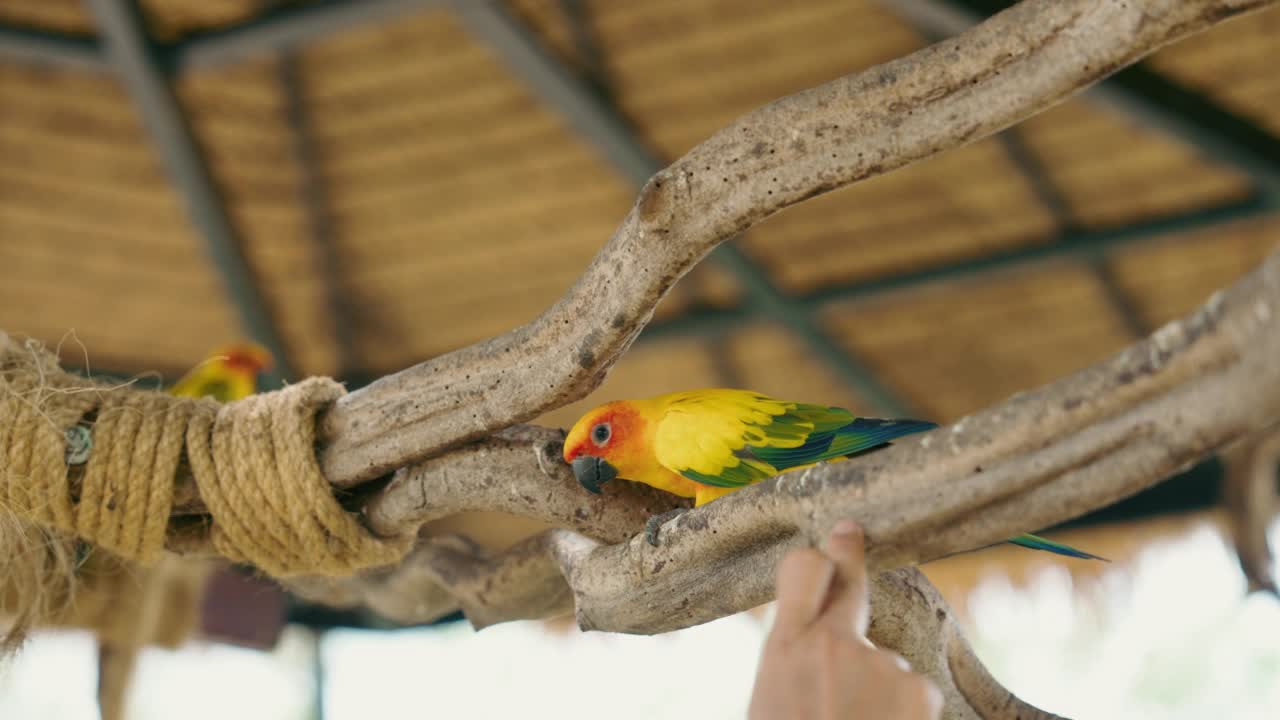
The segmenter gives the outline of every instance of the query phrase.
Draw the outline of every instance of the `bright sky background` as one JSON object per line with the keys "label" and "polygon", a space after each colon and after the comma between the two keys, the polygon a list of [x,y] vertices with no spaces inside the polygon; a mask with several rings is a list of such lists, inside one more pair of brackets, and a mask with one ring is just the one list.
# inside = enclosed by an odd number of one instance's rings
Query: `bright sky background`
{"label": "bright sky background", "polygon": [[[995,675],[1027,700],[1079,720],[1114,718],[1270,720],[1280,717],[1280,602],[1261,594],[1244,597],[1244,581],[1219,533],[1206,524],[1172,541],[1155,543],[1131,563],[1118,564],[1090,587],[1075,587],[1065,570],[1047,569],[1028,587],[1016,589],[1000,577],[985,578],[969,600],[970,638]],[[329,720],[420,718],[552,717],[567,720],[697,718],[704,720],[743,717],[766,625],[755,616],[740,615],[676,633],[651,638],[591,633],[553,634],[534,623],[504,624],[475,633],[462,623],[443,628],[392,632],[333,631],[319,645],[323,660],[325,717]],[[180,717],[184,720],[302,720],[315,717],[314,638],[304,631],[291,631],[273,654],[198,644],[177,652],[148,651],[133,692],[131,720]],[[82,633],[40,635],[15,660],[0,668],[0,718],[95,720],[93,645]]]}

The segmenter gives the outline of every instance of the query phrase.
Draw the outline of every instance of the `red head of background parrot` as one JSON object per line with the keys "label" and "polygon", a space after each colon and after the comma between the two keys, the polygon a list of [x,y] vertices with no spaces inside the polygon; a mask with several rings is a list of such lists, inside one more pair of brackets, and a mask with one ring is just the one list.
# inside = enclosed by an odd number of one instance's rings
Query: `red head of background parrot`
{"label": "red head of background parrot", "polygon": [[222,402],[228,402],[246,397],[256,392],[259,373],[270,370],[273,365],[273,359],[271,353],[259,345],[249,342],[240,342],[221,347],[205,361],[197,365],[170,388],[171,394],[188,397],[211,397]]}
{"label": "red head of background parrot", "polygon": [[238,371],[250,372],[254,375],[271,370],[273,366],[273,357],[269,351],[257,344],[248,342],[241,342],[221,348],[213,354],[213,358],[221,358],[228,368]]}

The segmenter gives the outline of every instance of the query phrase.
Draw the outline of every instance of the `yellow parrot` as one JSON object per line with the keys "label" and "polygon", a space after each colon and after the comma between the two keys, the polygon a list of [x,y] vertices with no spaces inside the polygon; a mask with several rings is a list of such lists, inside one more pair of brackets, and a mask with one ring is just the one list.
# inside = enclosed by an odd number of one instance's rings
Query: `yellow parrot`
{"label": "yellow parrot", "polygon": [[[170,394],[185,397],[211,397],[224,403],[250,396],[256,392],[258,373],[271,369],[274,357],[264,348],[251,342],[241,342],[221,347],[209,358],[193,368],[169,389]],[[67,444],[66,461],[68,465],[81,465],[88,461],[93,445],[90,424],[81,423],[67,428],[66,435]]]}
{"label": "yellow parrot", "polygon": [[[598,494],[602,484],[616,478],[639,482],[684,497],[693,497],[697,507],[738,489],[786,471],[826,461],[835,461],[888,446],[893,439],[935,428],[936,424],[927,421],[860,418],[842,408],[780,400],[744,389],[703,389],[661,395],[649,399],[613,401],[591,410],[577,421],[565,439],[563,454],[583,488]],[[1102,559],[1088,553],[1026,533],[1008,541],[1015,544],[1077,558]],[[672,513],[651,517],[645,531],[649,543],[658,545],[658,528]]]}
{"label": "yellow parrot", "polygon": [[246,397],[255,393],[259,373],[270,370],[273,365],[273,359],[270,352],[255,343],[241,342],[220,348],[208,359],[193,368],[170,388],[170,394],[186,397],[211,397],[221,402],[228,402]]}

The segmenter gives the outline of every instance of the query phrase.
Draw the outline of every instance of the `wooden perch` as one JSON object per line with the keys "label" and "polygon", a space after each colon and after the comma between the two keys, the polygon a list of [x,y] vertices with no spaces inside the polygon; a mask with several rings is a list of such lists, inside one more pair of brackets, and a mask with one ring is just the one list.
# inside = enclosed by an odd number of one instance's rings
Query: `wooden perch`
{"label": "wooden perch", "polygon": [[[796,471],[739,491],[668,522],[655,549],[638,536],[612,546],[568,530],[551,531],[543,541],[573,590],[579,623],[583,628],[653,634],[701,623],[766,602],[773,596],[772,567],[787,548],[816,544],[839,518],[855,518],[867,533],[869,567],[888,570],[995,543],[1019,533],[1055,524],[1122,499],[1171,475],[1238,438],[1273,425],[1280,413],[1280,261],[1277,252],[1263,266],[1186,318],[1170,324],[1108,360],[939,429],[855,460]],[[507,484],[393,483],[371,507],[410,506],[513,509],[506,498],[541,473],[534,445],[521,451],[488,453],[484,471]],[[613,503],[632,505],[587,522],[602,539],[636,533],[646,512],[642,499],[618,497]],[[587,493],[560,476],[541,507],[542,517],[566,516],[591,501]],[[526,592],[495,577],[487,585],[489,599]]]}
{"label": "wooden perch", "polygon": [[[563,528],[546,532],[494,555],[461,538],[428,538],[401,566],[338,582],[351,595],[403,622],[421,622],[461,608],[477,628],[512,619],[549,617],[574,607],[582,628],[634,633],[661,633],[725,616],[771,600],[774,565],[788,548],[817,544],[838,518],[854,517],[866,530],[869,567],[882,572],[872,580],[872,640],[903,654],[944,691],[947,718],[1055,718],[1016,699],[988,674],[957,630],[942,600],[917,571],[900,567],[980,546],[1060,521],[1117,500],[1156,482],[1234,440],[1272,426],[1280,413],[1280,298],[1279,251],[1254,272],[1195,311],[1100,364],[924,435],[862,458],[792,472],[690,511],[664,527],[661,547],[650,547],[639,534],[649,499],[620,493],[591,524],[592,532],[608,538],[635,536],[612,546]],[[542,518],[564,517],[592,499],[573,485],[549,448],[557,436],[551,432],[522,429],[469,452],[494,483],[429,482],[437,461],[404,471],[369,507],[513,509],[507,496],[529,489],[529,479],[550,476],[546,486],[557,488],[538,504]],[[1249,457],[1269,461],[1275,453],[1256,451]]]}
{"label": "wooden perch", "polygon": [[1248,582],[1248,591],[1264,590],[1280,597],[1273,568],[1275,560],[1269,543],[1268,532],[1271,523],[1280,513],[1280,499],[1277,495],[1277,471],[1280,467],[1280,431],[1271,428],[1268,432],[1243,442],[1224,454],[1226,469],[1224,481],[1226,509],[1238,560]]}
{"label": "wooden perch", "polygon": [[322,419],[322,467],[334,485],[351,486],[578,399],[593,390],[638,334],[667,290],[719,243],[795,203],[988,136],[1041,111],[1166,44],[1232,16],[1271,4],[1272,0],[1026,0],[962,34],[905,57],[772,102],[739,118],[650,179],[616,232],[567,294],[537,319],[510,332],[388,376],[341,399]]}
{"label": "wooden perch", "polygon": [[404,624],[433,622],[460,609],[476,629],[515,619],[538,619],[563,615],[573,611],[571,594],[545,546],[546,535],[539,535],[508,549],[498,558],[465,537],[452,535],[425,539],[397,566],[348,578],[310,577],[290,578],[282,583],[293,593],[309,601],[337,607],[368,606],[390,620]]}
{"label": "wooden perch", "polygon": [[[597,549],[565,566],[583,626],[622,631],[650,632],[712,619],[727,584],[745,590],[738,611],[768,599],[772,589],[758,559],[772,557],[771,547],[818,540],[841,517],[853,517],[867,532],[869,566],[880,571],[998,542],[1017,533],[1051,525],[1117,501],[1163,479],[1239,437],[1272,425],[1280,414],[1280,304],[1280,252],[1252,274],[1189,317],[1170,324],[1110,360],[925,435],[855,461],[805,470],[747,489],[690,512],[664,528],[661,548],[648,547],[641,539]],[[703,585],[691,579],[705,573],[716,578]],[[619,568],[640,568],[631,578],[623,578]],[[687,605],[688,612],[671,613],[676,605]]]}
{"label": "wooden perch", "polygon": [[632,483],[616,483],[597,496],[583,491],[561,456],[563,432],[534,426],[518,426],[501,431],[486,439],[398,471],[389,486],[364,506],[369,527],[385,537],[397,536],[436,519],[471,510],[501,511],[572,529],[606,541],[617,542],[627,538],[651,516],[688,503],[672,495]]}
{"label": "wooden perch", "polygon": [[905,648],[913,669],[932,679],[944,695],[944,717],[948,720],[992,719],[1029,720],[1062,720],[1060,716],[1040,710],[1019,699],[996,682],[977,658],[955,621],[950,607],[919,570],[912,568],[901,568],[875,576],[869,586],[872,615],[867,637],[878,646],[901,650]]}

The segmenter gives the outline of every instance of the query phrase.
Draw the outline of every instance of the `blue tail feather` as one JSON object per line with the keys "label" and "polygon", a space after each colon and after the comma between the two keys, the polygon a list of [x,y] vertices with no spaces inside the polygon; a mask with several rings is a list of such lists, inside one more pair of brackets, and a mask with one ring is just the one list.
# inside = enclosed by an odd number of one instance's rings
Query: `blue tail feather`
{"label": "blue tail feather", "polygon": [[1107,559],[1084,551],[1031,534],[1023,534],[1009,540],[1008,542],[1026,548],[1045,551],[1071,558],[1099,560],[1109,563]]}
{"label": "blue tail feather", "polygon": [[837,437],[844,437],[855,438],[860,442],[868,445],[879,445],[899,437],[935,429],[937,424],[929,421],[911,420],[892,420],[868,418],[857,418],[847,425],[836,430]]}

